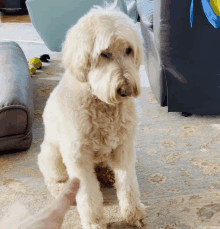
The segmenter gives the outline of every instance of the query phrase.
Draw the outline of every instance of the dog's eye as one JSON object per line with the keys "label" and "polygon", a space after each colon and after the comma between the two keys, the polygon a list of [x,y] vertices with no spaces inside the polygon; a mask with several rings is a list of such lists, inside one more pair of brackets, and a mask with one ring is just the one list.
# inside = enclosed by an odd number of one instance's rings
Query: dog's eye
{"label": "dog's eye", "polygon": [[101,53],[101,56],[105,58],[109,58],[113,55],[110,53]]}
{"label": "dog's eye", "polygon": [[127,48],[126,50],[126,54],[129,55],[132,51],[132,49],[131,48]]}

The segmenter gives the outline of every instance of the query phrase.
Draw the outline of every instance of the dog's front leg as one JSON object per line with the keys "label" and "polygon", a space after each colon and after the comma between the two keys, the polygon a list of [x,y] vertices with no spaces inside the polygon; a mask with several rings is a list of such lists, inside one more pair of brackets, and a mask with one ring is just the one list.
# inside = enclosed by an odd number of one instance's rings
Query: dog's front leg
{"label": "dog's front leg", "polygon": [[134,226],[142,227],[145,223],[145,216],[144,205],[139,202],[140,194],[137,181],[135,169],[135,156],[133,148],[133,143],[130,142],[126,145],[122,145],[117,148],[113,153],[112,161],[111,161],[113,169],[115,173],[115,184],[116,188],[122,215],[128,223]]}
{"label": "dog's front leg", "polygon": [[107,225],[106,221],[103,215],[103,197],[100,188],[99,183],[94,172],[94,165],[92,160],[81,153],[80,158],[73,158],[74,153],[75,149],[72,146],[67,154],[66,151],[63,155],[63,160],[66,166],[67,172],[71,179],[75,177],[79,178],[80,182],[80,187],[76,197],[77,207],[80,216],[83,229],[106,229]]}

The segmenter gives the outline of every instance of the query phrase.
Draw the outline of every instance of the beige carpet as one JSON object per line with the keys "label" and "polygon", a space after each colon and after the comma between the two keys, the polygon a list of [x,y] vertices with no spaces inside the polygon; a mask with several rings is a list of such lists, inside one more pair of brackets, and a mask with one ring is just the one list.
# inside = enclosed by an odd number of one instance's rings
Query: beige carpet
{"label": "beige carpet", "polygon": [[[156,101],[150,89],[151,88],[143,88],[141,98],[137,100],[137,109],[140,117],[135,144],[137,155],[136,167],[142,202],[147,206],[147,228],[152,229],[157,229],[161,228],[168,229],[220,228],[220,116],[193,116],[185,118],[178,113],[167,113],[167,107],[160,107]],[[46,101],[50,93],[60,80],[64,71],[60,63],[60,55],[55,56],[51,56],[51,62],[47,64],[43,64],[43,68],[33,78],[35,86],[34,91],[35,117],[33,125],[33,142],[31,147],[28,151],[17,153],[0,155],[0,219],[5,214],[10,206],[18,199],[25,204],[34,212],[36,212],[51,201],[52,198],[46,188],[43,181],[42,176],[36,164],[37,157],[43,137],[44,129],[41,116]],[[115,192],[115,189],[107,188],[103,190],[105,210],[105,214],[108,219],[110,224],[110,228],[134,228],[127,225],[122,221]],[[72,206],[67,214],[62,228],[69,229],[81,229],[79,216],[75,206]]]}

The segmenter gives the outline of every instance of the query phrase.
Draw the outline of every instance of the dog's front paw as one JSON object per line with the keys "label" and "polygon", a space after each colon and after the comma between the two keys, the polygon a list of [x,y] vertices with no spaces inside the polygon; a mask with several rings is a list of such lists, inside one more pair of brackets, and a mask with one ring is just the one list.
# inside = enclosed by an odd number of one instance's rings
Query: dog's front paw
{"label": "dog's front paw", "polygon": [[123,214],[125,217],[126,222],[131,225],[133,226],[142,227],[145,225],[146,225],[146,221],[145,217],[146,217],[145,211],[145,207],[142,203],[138,206],[136,206],[132,208],[128,208],[125,210],[124,210]]}
{"label": "dog's front paw", "polygon": [[66,183],[61,183],[49,182],[51,183],[46,183],[48,189],[53,197],[58,198],[58,197],[61,193],[64,188],[64,187]]}

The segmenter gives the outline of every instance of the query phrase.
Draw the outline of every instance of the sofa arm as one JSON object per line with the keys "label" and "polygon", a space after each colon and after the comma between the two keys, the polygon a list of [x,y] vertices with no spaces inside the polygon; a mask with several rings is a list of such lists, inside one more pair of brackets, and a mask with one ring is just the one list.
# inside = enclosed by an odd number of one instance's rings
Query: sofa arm
{"label": "sofa arm", "polygon": [[23,52],[18,44],[14,42],[0,42],[0,110],[0,151],[11,150],[24,150],[29,148],[31,144],[32,140],[32,136],[31,129],[33,117],[33,82],[31,78],[27,61]]}

